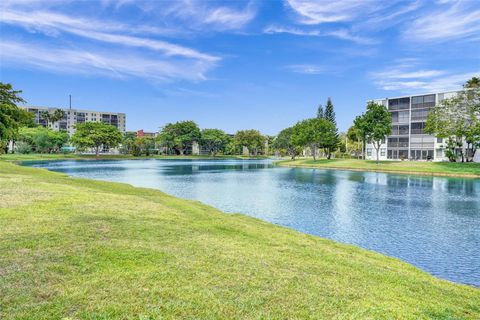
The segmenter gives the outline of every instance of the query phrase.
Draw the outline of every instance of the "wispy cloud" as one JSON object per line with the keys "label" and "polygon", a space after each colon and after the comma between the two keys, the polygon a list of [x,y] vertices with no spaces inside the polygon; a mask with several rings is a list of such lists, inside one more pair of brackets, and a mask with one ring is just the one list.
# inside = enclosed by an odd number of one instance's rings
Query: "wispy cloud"
{"label": "wispy cloud", "polygon": [[329,37],[332,37],[340,39],[349,41],[360,44],[373,44],[377,42],[372,39],[365,37],[360,36],[353,34],[347,29],[339,29],[326,31],[314,30],[307,30],[299,28],[293,27],[284,27],[271,25],[266,27],[263,31],[264,33],[269,34],[284,33],[301,36]]}
{"label": "wispy cloud", "polygon": [[[41,32],[51,36],[57,36],[62,32],[66,32],[94,40],[126,46],[145,48],[162,52],[169,56],[179,56],[210,61],[216,61],[220,59],[212,55],[205,54],[192,49],[174,44],[164,41],[114,33],[109,33],[107,31],[124,32],[131,30],[128,26],[111,22],[99,21],[92,19],[88,20],[79,18],[72,18],[65,15],[47,12],[39,12],[25,13],[5,10],[0,18],[0,22],[20,26],[26,28],[27,30]],[[99,32],[94,30],[105,30],[106,32]]]}
{"label": "wispy cloud", "polygon": [[369,1],[371,0],[363,1],[350,0],[336,1],[322,1],[300,0],[286,0],[288,5],[298,16],[300,23],[311,25],[316,24],[348,21],[359,15],[367,10],[370,10],[374,3],[379,1]]}
{"label": "wispy cloud", "polygon": [[312,75],[319,74],[323,74],[328,73],[326,68],[322,66],[305,64],[298,64],[296,65],[291,65],[287,67],[289,70],[295,73],[306,74]]}
{"label": "wispy cloud", "polygon": [[454,39],[463,39],[471,37],[478,39],[480,31],[480,9],[478,1],[451,1],[440,3],[444,5],[435,10],[432,10],[426,14],[420,16],[409,25],[404,32],[404,38],[416,41],[431,41],[442,42]]}
{"label": "wispy cloud", "polygon": [[415,59],[413,60],[406,60],[400,61],[390,67],[380,71],[370,73],[370,77],[380,89],[389,91],[412,92],[432,92],[458,89],[471,77],[480,75],[480,69],[475,72],[452,72],[444,70],[434,69],[422,69],[419,61]]}
{"label": "wispy cloud", "polygon": [[205,74],[214,66],[210,63],[199,60],[156,58],[146,57],[135,52],[126,52],[114,53],[102,50],[68,49],[57,46],[47,46],[39,43],[28,44],[7,40],[3,40],[0,44],[0,56],[2,61],[18,67],[31,67],[52,72],[59,72],[94,75],[102,75],[119,78],[134,77],[143,78],[160,81],[183,80],[197,81],[206,79]]}

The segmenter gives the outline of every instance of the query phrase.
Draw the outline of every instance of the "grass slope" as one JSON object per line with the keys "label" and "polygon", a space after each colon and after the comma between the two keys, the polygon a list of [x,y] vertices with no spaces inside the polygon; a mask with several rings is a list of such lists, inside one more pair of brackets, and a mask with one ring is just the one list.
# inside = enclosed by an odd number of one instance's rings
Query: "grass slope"
{"label": "grass slope", "polygon": [[476,177],[480,178],[480,163],[466,163],[434,162],[406,161],[380,161],[378,164],[374,161],[351,159],[322,159],[314,161],[313,159],[298,159],[293,161],[289,160],[277,162],[279,166],[317,168],[336,169],[368,171],[389,172],[445,176],[470,177]]}
{"label": "grass slope", "polygon": [[40,169],[23,167],[0,161],[0,319],[171,319],[175,318],[238,319],[285,319],[289,318],[334,319],[428,319],[480,319],[480,290],[435,278],[406,263],[372,252],[297,232],[241,215],[228,215],[205,205],[172,197],[151,189],[134,188],[129,185],[80,179]]}

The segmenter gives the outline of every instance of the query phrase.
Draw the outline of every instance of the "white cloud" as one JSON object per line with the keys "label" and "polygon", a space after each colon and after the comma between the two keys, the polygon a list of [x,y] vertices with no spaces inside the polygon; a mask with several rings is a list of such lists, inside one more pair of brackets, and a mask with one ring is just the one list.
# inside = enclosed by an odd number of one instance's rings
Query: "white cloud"
{"label": "white cloud", "polygon": [[[478,38],[480,31],[480,9],[477,5],[478,1],[468,1],[462,2],[457,1],[453,2],[445,2],[443,6],[439,9],[432,11],[420,16],[405,30],[404,35],[406,39],[417,41],[437,41],[439,42],[472,37]],[[444,7],[448,5],[450,7]]]}
{"label": "white cloud", "polygon": [[205,74],[215,65],[207,61],[187,59],[175,59],[164,57],[146,57],[137,53],[123,51],[118,53],[104,50],[93,49],[89,50],[81,49],[67,49],[57,46],[46,46],[38,43],[29,44],[6,40],[0,42],[0,59],[6,67],[6,62],[17,67],[33,67],[52,72],[77,73],[91,75],[103,75],[120,78],[135,77],[161,81],[182,80],[198,81],[206,79]]}
{"label": "white cloud", "polygon": [[160,51],[170,56],[181,56],[212,61],[220,60],[214,56],[201,53],[195,50],[163,41],[125,35],[109,33],[98,32],[94,30],[119,31],[125,31],[129,29],[128,26],[120,24],[102,22],[94,20],[86,20],[48,12],[36,12],[29,14],[5,10],[0,18],[0,22],[21,26],[30,30],[37,30],[48,35],[56,36],[63,31],[99,41],[107,42],[126,46],[139,47]]}
{"label": "white cloud", "polygon": [[370,73],[370,76],[378,87],[384,90],[391,91],[398,91],[411,93],[414,92],[434,92],[459,89],[469,78],[480,75],[480,70],[473,72],[465,72],[455,73],[444,70],[428,69],[419,69],[419,61],[415,59],[413,60],[404,60],[399,62],[399,64],[389,67],[384,70]]}
{"label": "white cloud", "polygon": [[364,1],[352,0],[326,1],[296,0],[287,0],[287,4],[293,9],[295,13],[299,15],[299,22],[301,23],[310,25],[315,24],[347,21],[351,20],[367,8],[372,6],[373,2],[369,0]]}
{"label": "white cloud", "polygon": [[271,25],[264,28],[263,32],[267,34],[286,33],[301,36],[333,37],[338,38],[344,40],[351,41],[355,43],[362,44],[373,44],[377,42],[372,39],[366,37],[358,36],[353,34],[347,29],[340,29],[328,31],[321,32],[320,30],[307,30],[298,28],[290,27],[284,27]]}
{"label": "white cloud", "polygon": [[224,29],[239,29],[243,27],[248,23],[255,17],[256,13],[251,6],[247,6],[245,10],[238,11],[227,7],[222,7],[216,8],[208,12],[205,16],[204,21],[206,24],[210,24],[218,26]]}
{"label": "white cloud", "polygon": [[317,74],[323,74],[328,73],[325,67],[321,66],[305,64],[297,64],[299,65],[294,65],[288,66],[288,69],[295,73],[308,74],[312,75]]}

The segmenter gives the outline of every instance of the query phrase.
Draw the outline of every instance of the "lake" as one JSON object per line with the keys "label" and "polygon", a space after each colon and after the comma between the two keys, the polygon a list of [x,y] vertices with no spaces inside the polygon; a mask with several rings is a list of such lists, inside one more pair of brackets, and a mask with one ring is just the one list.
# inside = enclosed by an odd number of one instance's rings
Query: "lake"
{"label": "lake", "polygon": [[45,168],[79,177],[128,183],[135,186],[154,188],[178,197],[197,200],[229,213],[241,213],[303,232],[355,245],[401,259],[441,278],[480,287],[480,179],[466,179],[405,175],[381,173],[275,167],[270,160],[148,160],[96,161],[57,161],[26,164],[31,166]]}

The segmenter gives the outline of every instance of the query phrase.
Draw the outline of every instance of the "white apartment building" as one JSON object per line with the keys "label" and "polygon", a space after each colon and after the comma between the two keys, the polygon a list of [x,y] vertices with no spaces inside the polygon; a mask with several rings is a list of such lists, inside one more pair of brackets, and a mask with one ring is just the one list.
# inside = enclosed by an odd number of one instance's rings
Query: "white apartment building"
{"label": "white apartment building", "polygon": [[79,109],[45,107],[30,106],[20,107],[34,114],[34,119],[35,123],[47,126],[47,121],[42,116],[42,111],[48,111],[52,113],[59,108],[65,112],[65,116],[60,120],[56,122],[48,124],[49,127],[57,131],[62,130],[66,130],[70,136],[75,132],[75,125],[80,123],[91,122],[103,122],[114,126],[118,128],[120,132],[125,133],[126,123],[126,117],[125,113],[120,113],[96,111]]}
{"label": "white apartment building", "polygon": [[[438,138],[433,135],[426,134],[424,130],[428,111],[444,99],[453,98],[459,91],[446,92],[397,97],[371,100],[376,103],[386,106],[392,115],[392,134],[388,136],[385,142],[381,145],[379,155],[379,160],[418,160],[449,161],[445,154],[446,144],[443,138]],[[366,144],[366,158],[370,160],[376,160],[376,150],[372,144]],[[480,161],[480,156],[477,151],[475,161]]]}

